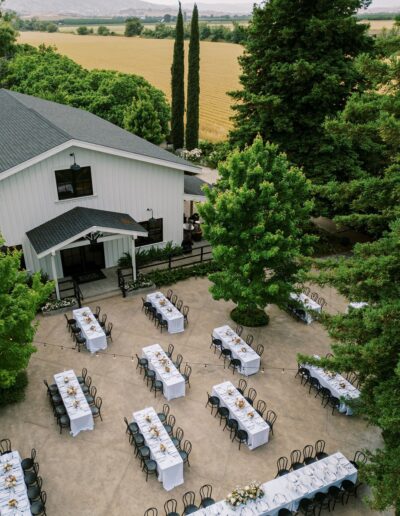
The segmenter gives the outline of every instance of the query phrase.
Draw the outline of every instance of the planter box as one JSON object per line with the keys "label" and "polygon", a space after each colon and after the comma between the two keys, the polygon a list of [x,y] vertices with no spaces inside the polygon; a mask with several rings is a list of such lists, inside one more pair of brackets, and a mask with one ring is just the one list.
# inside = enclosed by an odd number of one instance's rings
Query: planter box
{"label": "planter box", "polygon": [[54,310],[43,312],[44,311],[41,312],[44,317],[55,315],[62,314],[69,312],[77,308],[78,308],[78,304],[76,302],[75,304],[68,307],[65,307]]}
{"label": "planter box", "polygon": [[154,291],[156,288],[155,284],[152,285],[148,287],[145,287],[130,291],[126,291],[126,297],[132,297],[138,295],[146,294]]}

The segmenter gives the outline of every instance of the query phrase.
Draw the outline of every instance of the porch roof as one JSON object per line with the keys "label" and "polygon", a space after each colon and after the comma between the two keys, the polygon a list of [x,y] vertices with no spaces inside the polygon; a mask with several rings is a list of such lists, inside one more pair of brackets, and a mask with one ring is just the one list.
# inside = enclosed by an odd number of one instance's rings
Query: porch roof
{"label": "porch roof", "polygon": [[128,214],[82,207],[76,207],[58,216],[31,230],[26,233],[38,257],[41,258],[58,250],[72,242],[93,232],[108,233],[135,236],[147,236],[148,232]]}

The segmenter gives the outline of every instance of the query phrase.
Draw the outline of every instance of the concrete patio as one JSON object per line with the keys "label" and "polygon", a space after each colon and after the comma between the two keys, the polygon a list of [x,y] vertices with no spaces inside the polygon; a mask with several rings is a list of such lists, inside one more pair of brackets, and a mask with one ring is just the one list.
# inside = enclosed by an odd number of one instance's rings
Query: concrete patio
{"label": "concrete patio", "polygon": [[[48,516],[141,516],[147,507],[156,506],[162,516],[164,502],[171,497],[178,499],[178,511],[182,511],[182,494],[190,490],[196,491],[197,499],[199,488],[206,483],[213,484],[213,499],[223,499],[232,488],[252,480],[266,481],[276,477],[276,459],[319,439],[326,440],[328,452],[341,451],[351,460],[355,451],[365,446],[372,448],[380,444],[379,432],[359,418],[330,413],[295,377],[297,352],[325,354],[330,351],[328,335],[320,324],[305,325],[297,322],[274,306],[267,308],[272,320],[267,328],[244,330],[243,334],[253,333],[255,345],[262,343],[265,347],[262,363],[266,370],[249,378],[248,383],[278,416],[274,429],[275,434],[267,444],[250,452],[245,445],[239,452],[237,443],[231,443],[228,435],[205,407],[207,395],[213,385],[229,379],[236,383],[241,376],[223,369],[223,363],[209,348],[211,330],[228,322],[232,303],[214,301],[208,291],[208,279],[191,279],[172,286],[174,290],[190,308],[189,325],[183,334],[160,333],[142,312],[140,297],[129,298],[113,297],[99,301],[102,310],[114,324],[113,337],[106,354],[95,355],[71,350],[72,344],[63,315],[37,319],[40,324],[36,337],[38,352],[32,356],[29,367],[29,385],[25,402],[0,410],[0,437],[8,437],[22,456],[28,456],[32,447],[36,448],[44,489],[48,492],[47,512]],[[174,358],[178,352],[192,367],[191,387],[185,397],[170,401],[171,411],[176,417],[176,425],[184,429],[184,438],[192,441],[191,468],[185,467],[183,485],[167,493],[153,476],[147,482],[125,434],[124,415],[130,420],[134,411],[150,406],[160,411],[165,400],[162,396],[150,392],[136,369],[135,353],[140,355],[142,347],[158,342],[166,349],[170,342],[175,345]],[[61,436],[47,398],[43,378],[51,382],[55,373],[72,368],[78,373],[85,366],[103,400],[103,422],[96,420],[94,432],[81,432],[75,439],[65,430]],[[362,516],[375,514],[360,501],[352,499],[346,507],[337,504],[335,513],[341,515]],[[325,297],[330,311],[344,311],[347,302],[331,289],[316,288]],[[362,488],[359,492],[361,499],[367,492]]]}

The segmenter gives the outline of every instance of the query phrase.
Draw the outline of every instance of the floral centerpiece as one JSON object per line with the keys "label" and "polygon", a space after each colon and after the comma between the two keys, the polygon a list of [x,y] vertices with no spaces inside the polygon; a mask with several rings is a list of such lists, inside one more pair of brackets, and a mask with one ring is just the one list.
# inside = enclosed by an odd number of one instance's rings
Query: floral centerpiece
{"label": "floral centerpiece", "polygon": [[95,331],[96,329],[95,325],[91,325],[90,328],[91,331]]}
{"label": "floral centerpiece", "polygon": [[263,491],[259,482],[253,481],[248,485],[243,488],[242,487],[238,487],[228,494],[225,502],[234,507],[247,504],[248,501],[255,500],[264,496],[264,491]]}
{"label": "floral centerpiece", "polygon": [[247,350],[245,347],[242,347],[241,350],[244,354]]}
{"label": "floral centerpiece", "polygon": [[16,499],[12,499],[8,501],[8,506],[13,508],[17,508],[18,506],[18,501]]}
{"label": "floral centerpiece", "polygon": [[169,360],[166,358],[161,358],[159,361],[161,365],[165,366],[164,367],[168,365],[169,365]]}
{"label": "floral centerpiece", "polygon": [[161,306],[165,306],[166,304],[166,303],[165,299],[163,299],[159,301],[159,305]]}
{"label": "floral centerpiece", "polygon": [[10,463],[5,463],[7,464],[4,464],[3,468],[5,472],[6,472],[10,471],[13,467],[14,466]]}
{"label": "floral centerpiece", "polygon": [[165,445],[161,443],[160,446],[160,450],[161,452],[165,452],[166,450],[166,449]]}
{"label": "floral centerpiece", "polygon": [[64,383],[68,383],[69,382],[69,378],[70,377],[66,376],[64,378]]}
{"label": "floral centerpiece", "polygon": [[228,388],[227,393],[229,394],[227,395],[232,395],[234,391],[232,388]]}
{"label": "floral centerpiece", "polygon": [[330,378],[332,379],[336,377],[336,373],[332,371],[327,370],[326,373],[329,377]]}
{"label": "floral centerpiece", "polygon": [[169,370],[171,370],[169,366],[165,366],[165,370],[167,373],[171,371]]}
{"label": "floral centerpiece", "polygon": [[5,480],[5,486],[10,489],[11,488],[15,487],[17,483],[17,480],[15,476],[13,475],[9,475]]}
{"label": "floral centerpiece", "polygon": [[77,392],[77,388],[73,386],[67,388],[67,394],[70,396],[76,396]]}
{"label": "floral centerpiece", "polygon": [[145,418],[146,421],[150,423],[152,420],[150,415],[146,415]]}
{"label": "floral centerpiece", "polygon": [[254,412],[250,412],[246,415],[250,418],[254,418]]}
{"label": "floral centerpiece", "polygon": [[240,344],[241,342],[241,341],[240,337],[236,337],[234,340],[234,341],[236,344]]}
{"label": "floral centerpiece", "polygon": [[159,437],[160,433],[159,429],[155,426],[154,426],[150,428],[150,432],[153,436],[158,437]]}
{"label": "floral centerpiece", "polygon": [[346,383],[343,381],[339,383],[340,387],[342,388],[346,388]]}
{"label": "floral centerpiece", "polygon": [[86,316],[88,317],[85,317],[85,322],[88,323],[92,322],[92,320],[90,316]]}
{"label": "floral centerpiece", "polygon": [[242,398],[238,398],[235,403],[235,404],[238,408],[243,409],[245,405],[245,400]]}
{"label": "floral centerpiece", "polygon": [[156,352],[155,356],[156,354],[156,357],[159,357],[161,354],[161,352]]}
{"label": "floral centerpiece", "polygon": [[75,400],[73,403],[74,408],[78,408],[80,404],[79,400]]}

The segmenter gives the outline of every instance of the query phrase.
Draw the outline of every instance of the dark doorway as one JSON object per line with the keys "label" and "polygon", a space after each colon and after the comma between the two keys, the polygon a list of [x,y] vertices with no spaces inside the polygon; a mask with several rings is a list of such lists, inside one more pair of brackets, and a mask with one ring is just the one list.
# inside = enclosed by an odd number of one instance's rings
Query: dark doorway
{"label": "dark doorway", "polygon": [[81,283],[98,279],[104,278],[104,276],[101,272],[101,269],[105,267],[104,244],[102,242],[93,244],[81,246],[69,249],[61,250],[61,257],[64,275],[65,276],[71,276],[79,282]]}

